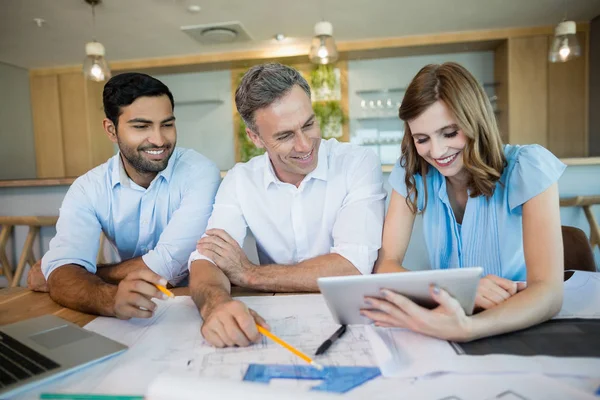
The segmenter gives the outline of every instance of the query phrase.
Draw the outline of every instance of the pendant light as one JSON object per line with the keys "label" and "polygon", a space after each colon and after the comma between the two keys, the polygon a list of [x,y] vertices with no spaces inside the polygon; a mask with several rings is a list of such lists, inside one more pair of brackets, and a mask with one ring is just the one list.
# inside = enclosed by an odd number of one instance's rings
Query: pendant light
{"label": "pendant light", "polygon": [[549,61],[554,63],[559,62],[565,62],[581,55],[581,48],[577,39],[576,32],[576,23],[573,21],[562,21],[555,29],[555,34],[549,54]]}
{"label": "pendant light", "polygon": [[85,47],[86,51],[86,57],[83,64],[83,72],[86,79],[99,82],[105,81],[111,77],[111,72],[105,57],[105,49],[103,45],[95,40],[95,6],[99,4],[102,0],[83,0],[90,5],[92,9],[92,17],[94,38],[92,42],[88,42]]}
{"label": "pendant light", "polygon": [[321,21],[316,24],[314,28],[314,36],[312,40],[309,56],[310,62],[317,64],[327,64],[334,63],[338,58],[338,54],[333,35],[333,28],[331,23],[326,21]]}

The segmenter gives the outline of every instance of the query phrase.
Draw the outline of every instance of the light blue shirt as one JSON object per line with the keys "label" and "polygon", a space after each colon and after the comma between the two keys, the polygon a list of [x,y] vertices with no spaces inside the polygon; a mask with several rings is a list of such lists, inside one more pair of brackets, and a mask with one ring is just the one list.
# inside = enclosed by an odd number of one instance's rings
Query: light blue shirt
{"label": "light blue shirt", "polygon": [[[430,167],[427,174],[428,203],[423,215],[424,236],[432,269],[440,269],[479,266],[483,267],[485,275],[492,274],[516,281],[526,280],[526,271],[523,248],[522,215],[522,205],[548,188],[560,178],[566,166],[547,150],[539,145],[506,145],[504,149],[507,160],[507,164],[491,198],[480,196],[468,199],[461,225],[457,223],[447,195],[446,180],[435,168]],[[403,169],[397,162],[388,180],[395,191],[406,198],[407,194]],[[420,175],[415,175],[416,188],[418,192],[418,210],[422,211],[424,203],[423,180]]]}
{"label": "light blue shirt", "polygon": [[135,184],[126,174],[119,154],[75,180],[63,200],[56,229],[57,233],[50,243],[49,250],[42,259],[42,270],[47,280],[53,271],[63,265],[74,264],[82,266],[92,273],[96,273],[96,262],[101,231],[116,249],[122,261],[140,256],[149,268],[172,283],[180,281],[187,273],[187,260],[197,241],[203,234],[212,211],[215,195],[220,183],[220,171],[213,162],[193,150],[176,148],[171,157],[167,167],[156,176],[147,189]]}

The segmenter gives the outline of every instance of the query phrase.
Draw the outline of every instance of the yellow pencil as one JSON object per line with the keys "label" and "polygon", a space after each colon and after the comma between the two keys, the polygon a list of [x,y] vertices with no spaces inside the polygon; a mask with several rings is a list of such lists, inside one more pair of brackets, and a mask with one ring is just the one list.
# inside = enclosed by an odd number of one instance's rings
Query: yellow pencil
{"label": "yellow pencil", "polygon": [[173,293],[165,287],[157,284],[158,285],[155,285],[160,291],[166,295],[171,298],[173,298],[175,297]]}
{"label": "yellow pencil", "polygon": [[260,325],[256,324],[258,331],[265,336],[277,343],[305,361],[321,371],[324,367],[314,361],[307,355],[293,347],[264,328]]}

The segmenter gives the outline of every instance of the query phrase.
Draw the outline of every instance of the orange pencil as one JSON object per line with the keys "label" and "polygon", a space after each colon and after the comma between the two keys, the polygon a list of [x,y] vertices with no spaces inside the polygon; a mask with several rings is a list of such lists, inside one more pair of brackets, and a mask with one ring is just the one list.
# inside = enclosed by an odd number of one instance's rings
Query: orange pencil
{"label": "orange pencil", "polygon": [[174,298],[175,297],[173,293],[165,287],[157,284],[158,285],[155,285],[159,290],[170,298]]}
{"label": "orange pencil", "polygon": [[260,325],[256,324],[258,331],[265,336],[269,338],[302,359],[317,369],[322,370],[324,367],[314,361],[307,355],[295,348],[290,345],[267,330]]}

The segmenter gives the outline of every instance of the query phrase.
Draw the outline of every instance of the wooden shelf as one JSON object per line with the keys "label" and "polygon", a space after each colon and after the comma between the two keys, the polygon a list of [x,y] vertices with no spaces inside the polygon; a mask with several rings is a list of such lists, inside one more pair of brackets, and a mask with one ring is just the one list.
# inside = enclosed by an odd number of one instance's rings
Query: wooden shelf
{"label": "wooden shelf", "polygon": [[388,120],[390,119],[399,120],[398,116],[396,115],[392,115],[388,116],[382,116],[366,117],[362,117],[352,118],[358,121],[362,121],[379,120]]}
{"label": "wooden shelf", "polygon": [[384,141],[386,140],[372,141],[366,141],[362,143],[361,142],[361,146],[375,146],[396,145],[400,145],[402,141],[402,139],[395,139],[397,140],[392,140]]}
{"label": "wooden shelf", "polygon": [[[0,180],[0,188],[21,187],[37,187],[60,186],[67,186],[72,184],[76,178],[50,178],[48,179],[33,179],[11,180]],[[586,158],[565,158],[559,159],[564,163],[569,166],[600,165],[600,157],[588,157]],[[393,167],[393,164],[383,164],[382,169],[383,173],[390,172]],[[401,143],[390,142],[392,143],[373,143],[367,145],[378,145],[397,144]],[[221,179],[226,175],[227,171],[221,171]]]}
{"label": "wooden shelf", "polygon": [[223,100],[217,99],[206,99],[204,100],[195,100],[181,101],[177,101],[176,100],[175,105],[217,105],[222,104],[225,102]]}
{"label": "wooden shelf", "polygon": [[[78,178],[72,177],[70,178],[59,178],[37,179],[8,180],[0,180],[0,188],[21,187],[37,187],[60,186],[69,186]],[[221,179],[226,175],[227,171],[220,171]]]}
{"label": "wooden shelf", "polygon": [[376,94],[396,93],[400,93],[406,91],[406,88],[390,88],[388,89],[376,89],[362,90],[358,90],[355,92],[357,95]]}
{"label": "wooden shelf", "polygon": [[568,166],[577,166],[596,165],[600,165],[600,157],[582,157],[578,158],[560,158],[561,161]]}
{"label": "wooden shelf", "polygon": [[0,180],[0,188],[9,187],[33,187],[56,186],[66,186],[70,185],[74,182],[76,178],[49,178],[45,179],[33,179],[11,180]]}

